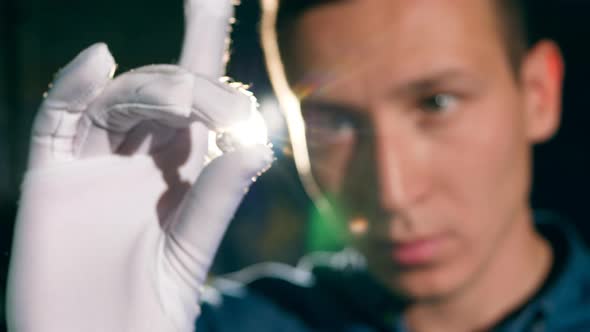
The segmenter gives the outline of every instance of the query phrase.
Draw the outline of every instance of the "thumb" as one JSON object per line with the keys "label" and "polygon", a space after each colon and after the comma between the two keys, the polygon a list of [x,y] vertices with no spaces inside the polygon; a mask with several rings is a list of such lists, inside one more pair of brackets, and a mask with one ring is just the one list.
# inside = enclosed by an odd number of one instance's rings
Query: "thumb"
{"label": "thumb", "polygon": [[106,45],[102,43],[97,43],[83,51],[65,67],[58,72],[51,88],[41,106],[33,125],[33,143],[30,164],[32,168],[41,164],[62,159],[72,158],[73,142],[81,112],[86,108],[89,103],[97,97],[110,80],[116,67],[114,60]]}
{"label": "thumb", "polygon": [[169,240],[166,247],[168,257],[175,257],[180,270],[177,269],[185,281],[189,281],[193,287],[201,285],[205,280],[210,265],[227,227],[253,179],[269,168],[274,158],[272,151],[269,147],[261,145],[243,147],[227,153],[215,159],[205,167],[194,185],[186,196],[182,204],[177,217],[168,230]]}

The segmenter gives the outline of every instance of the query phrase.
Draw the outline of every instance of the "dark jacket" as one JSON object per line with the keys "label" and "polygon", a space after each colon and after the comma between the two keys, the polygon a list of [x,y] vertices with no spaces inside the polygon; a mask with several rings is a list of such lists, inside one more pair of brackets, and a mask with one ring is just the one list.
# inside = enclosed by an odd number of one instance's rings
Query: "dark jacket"
{"label": "dark jacket", "polygon": [[[213,288],[205,290],[201,316],[197,322],[197,332],[258,332],[277,331],[286,332],[329,331],[352,332],[386,331],[399,332],[406,331],[400,313],[404,306],[373,281],[360,264],[362,260],[355,252],[349,250],[336,254],[318,254],[306,259],[296,268],[278,264],[263,264],[248,268],[227,278],[216,280]],[[493,331],[510,332],[515,331],[590,332],[590,257],[585,247],[575,232],[564,219],[553,214],[537,213],[535,218],[538,229],[552,244],[555,259],[552,270],[543,287],[523,306],[509,315],[495,327]]]}

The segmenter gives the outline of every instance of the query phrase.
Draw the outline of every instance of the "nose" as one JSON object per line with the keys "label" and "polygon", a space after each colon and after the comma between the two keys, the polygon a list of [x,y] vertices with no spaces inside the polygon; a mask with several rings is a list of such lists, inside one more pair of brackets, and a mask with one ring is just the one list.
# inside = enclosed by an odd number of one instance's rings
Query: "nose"
{"label": "nose", "polygon": [[427,139],[421,135],[419,129],[410,120],[396,117],[389,111],[385,110],[384,112],[375,112],[374,125],[374,158],[376,165],[376,179],[378,184],[381,209],[392,212],[399,212],[411,207],[425,199],[431,190],[431,169],[435,166],[430,163],[430,153]]}

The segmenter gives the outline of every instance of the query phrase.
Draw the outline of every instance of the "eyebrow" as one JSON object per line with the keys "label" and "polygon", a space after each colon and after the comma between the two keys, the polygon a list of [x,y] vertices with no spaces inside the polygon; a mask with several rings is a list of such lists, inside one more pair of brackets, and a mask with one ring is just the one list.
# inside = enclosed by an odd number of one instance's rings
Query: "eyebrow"
{"label": "eyebrow", "polygon": [[[430,74],[422,75],[422,77],[398,82],[394,83],[393,88],[388,91],[387,95],[396,98],[410,96],[419,96],[442,88],[450,84],[458,84],[461,86],[465,86],[470,89],[479,87],[484,83],[479,79],[475,78],[464,70],[458,69],[445,69],[447,70],[435,71]],[[306,108],[326,109],[335,112],[344,114],[355,117],[358,117],[361,110],[359,107],[335,101],[320,99],[311,96],[301,99],[301,110],[304,114]]]}
{"label": "eyebrow", "polygon": [[349,105],[341,103],[324,100],[312,99],[305,99],[301,101],[301,109],[302,113],[305,113],[305,110],[310,108],[321,109],[326,109],[335,112],[355,117],[358,116],[359,108]]}
{"label": "eyebrow", "polygon": [[423,77],[412,79],[396,84],[393,89],[390,90],[389,95],[393,96],[418,95],[431,92],[434,90],[440,89],[450,84],[456,84],[470,88],[478,87],[482,85],[482,81],[465,72],[464,70],[453,69],[449,69],[425,75]]}

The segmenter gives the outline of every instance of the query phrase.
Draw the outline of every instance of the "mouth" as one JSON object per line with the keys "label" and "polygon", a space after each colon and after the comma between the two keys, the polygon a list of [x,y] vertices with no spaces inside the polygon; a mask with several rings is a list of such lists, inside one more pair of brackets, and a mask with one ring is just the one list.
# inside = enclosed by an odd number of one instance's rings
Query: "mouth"
{"label": "mouth", "polygon": [[399,268],[406,268],[430,265],[435,262],[436,259],[440,254],[447,238],[444,234],[397,241],[393,240],[381,241],[379,245],[374,249],[384,251],[380,254],[386,254]]}

